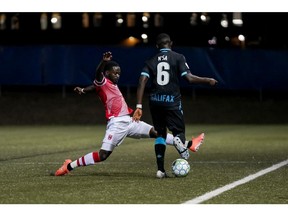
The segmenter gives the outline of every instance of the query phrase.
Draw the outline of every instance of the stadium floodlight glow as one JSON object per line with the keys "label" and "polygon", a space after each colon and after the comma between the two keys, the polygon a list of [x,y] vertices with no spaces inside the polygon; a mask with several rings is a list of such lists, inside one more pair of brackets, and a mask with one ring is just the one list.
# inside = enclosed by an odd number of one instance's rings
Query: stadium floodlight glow
{"label": "stadium floodlight glow", "polygon": [[41,30],[47,30],[48,26],[48,17],[46,13],[42,13],[40,17],[40,24]]}
{"label": "stadium floodlight glow", "polygon": [[201,14],[200,18],[202,22],[206,22],[207,20],[207,18],[205,14]]}
{"label": "stadium floodlight glow", "polygon": [[243,20],[241,19],[233,19],[233,24],[237,26],[242,26],[243,24]]}
{"label": "stadium floodlight glow", "polygon": [[4,14],[0,14],[0,30],[2,30],[6,29],[6,15]]}
{"label": "stadium floodlight glow", "polygon": [[125,39],[122,41],[122,45],[129,47],[133,47],[134,46],[138,43],[140,42],[140,40],[133,36],[129,36],[129,37]]}
{"label": "stadium floodlight glow", "polygon": [[51,23],[55,24],[56,22],[57,24],[57,19],[58,18],[55,17],[51,18]]}
{"label": "stadium floodlight glow", "polygon": [[221,25],[223,28],[227,28],[228,26],[228,22],[227,15],[226,14],[222,14]]}
{"label": "stadium floodlight glow", "polygon": [[141,35],[142,40],[143,38],[143,43],[148,43],[148,35],[144,33],[142,34]]}
{"label": "stadium floodlight glow", "polygon": [[233,15],[232,23],[237,26],[242,26],[243,25],[242,14],[243,13],[238,12],[234,12]]}
{"label": "stadium floodlight glow", "polygon": [[123,24],[124,20],[121,14],[116,14],[116,26],[119,27]]}
{"label": "stadium floodlight glow", "polygon": [[198,16],[197,13],[192,13],[190,19],[190,25],[195,26],[197,25],[197,20]]}
{"label": "stadium floodlight glow", "polygon": [[122,24],[124,20],[122,19],[124,18],[118,18],[117,21],[117,23]]}
{"label": "stadium floodlight glow", "polygon": [[150,27],[149,26],[148,19],[149,21],[150,15],[150,14],[146,12],[144,13],[143,14],[142,19],[143,23],[143,27],[146,28]]}
{"label": "stadium floodlight glow", "polygon": [[127,40],[134,41],[136,38],[132,36],[131,36],[127,38],[129,39]]}
{"label": "stadium floodlight glow", "polygon": [[61,24],[61,17],[60,13],[53,13],[52,16],[51,20],[52,26],[54,29],[60,29],[62,25]]}
{"label": "stadium floodlight glow", "polygon": [[147,22],[148,21],[148,17],[146,16],[142,16],[142,20],[143,22]]}
{"label": "stadium floodlight glow", "polygon": [[208,24],[210,20],[210,15],[209,17],[207,13],[202,13],[200,17],[202,23],[204,24]]}
{"label": "stadium floodlight glow", "polygon": [[208,40],[208,44],[211,45],[216,45],[217,43],[217,39],[214,35],[212,38],[213,39]]}
{"label": "stadium floodlight glow", "polygon": [[89,28],[89,14],[87,13],[82,13],[82,27],[85,28]]}
{"label": "stadium floodlight glow", "polygon": [[150,13],[144,12],[142,18],[143,23],[144,22],[148,22],[148,20],[150,17]]}
{"label": "stadium floodlight glow", "polygon": [[238,40],[242,42],[245,41],[245,36],[241,34],[239,35],[238,36]]}
{"label": "stadium floodlight glow", "polygon": [[148,35],[144,33],[142,35],[141,33],[141,38],[144,40],[148,38]]}

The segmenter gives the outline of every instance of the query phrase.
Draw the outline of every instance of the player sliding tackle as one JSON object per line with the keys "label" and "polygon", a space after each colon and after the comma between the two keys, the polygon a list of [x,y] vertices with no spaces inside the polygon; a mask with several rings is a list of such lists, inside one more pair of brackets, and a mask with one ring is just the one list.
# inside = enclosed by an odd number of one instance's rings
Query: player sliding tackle
{"label": "player sliding tackle", "polygon": [[[73,90],[80,95],[90,91],[95,91],[105,107],[105,115],[107,122],[106,132],[100,150],[89,153],[73,161],[70,159],[66,159],[63,165],[55,172],[55,176],[61,176],[68,173],[77,167],[92,165],[106,160],[112,153],[115,147],[119,146],[123,141],[127,137],[138,139],[143,138],[157,138],[157,133],[153,126],[141,121],[133,121],[131,115],[133,111],[127,104],[117,85],[119,79],[121,74],[121,70],[119,64],[112,60],[112,52],[105,52],[101,61],[97,67],[95,79],[93,85],[83,88],[77,87]],[[173,136],[168,133],[166,139],[167,144],[173,145]]]}

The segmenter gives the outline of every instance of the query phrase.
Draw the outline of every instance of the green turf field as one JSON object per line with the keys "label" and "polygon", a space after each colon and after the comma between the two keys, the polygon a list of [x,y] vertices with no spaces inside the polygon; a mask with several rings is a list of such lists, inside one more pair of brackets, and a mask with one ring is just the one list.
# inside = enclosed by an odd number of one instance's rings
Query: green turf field
{"label": "green turf field", "polygon": [[[157,179],[153,139],[136,140],[128,138],[115,150],[108,160],[93,166],[78,168],[66,176],[56,177],[51,175],[63,162],[67,158],[74,160],[85,154],[99,149],[105,129],[104,125],[98,126],[0,126],[0,204],[180,204],[243,178],[280,162],[288,159],[288,125],[187,125],[187,138],[203,131],[206,135],[205,142],[197,153],[191,153],[189,160],[191,170],[188,176],[184,178],[173,177],[165,179]],[[223,193],[204,202],[206,204],[288,204],[288,167],[287,165]],[[171,177],[170,167],[173,160],[179,157],[173,146],[168,146],[166,153],[166,168]]]}

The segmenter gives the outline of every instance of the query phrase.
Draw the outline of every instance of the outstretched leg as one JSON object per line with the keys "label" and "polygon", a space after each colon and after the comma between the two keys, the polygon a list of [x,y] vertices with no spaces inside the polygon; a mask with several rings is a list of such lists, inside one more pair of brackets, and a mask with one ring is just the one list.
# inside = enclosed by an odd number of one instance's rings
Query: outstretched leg
{"label": "outstretched leg", "polygon": [[106,151],[101,149],[98,153],[98,151],[94,152],[91,152],[83,156],[78,159],[73,161],[69,159],[66,159],[62,166],[55,172],[55,176],[60,176],[65,175],[77,167],[81,166],[85,166],[94,165],[94,164],[105,160],[109,157],[112,152],[113,151]]}

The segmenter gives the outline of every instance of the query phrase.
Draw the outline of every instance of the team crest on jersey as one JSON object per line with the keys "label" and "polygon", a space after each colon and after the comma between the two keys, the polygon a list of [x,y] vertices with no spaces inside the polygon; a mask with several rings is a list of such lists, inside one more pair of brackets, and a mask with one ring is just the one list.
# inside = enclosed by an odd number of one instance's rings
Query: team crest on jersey
{"label": "team crest on jersey", "polygon": [[109,135],[108,136],[108,140],[111,140],[113,136],[111,134]]}

